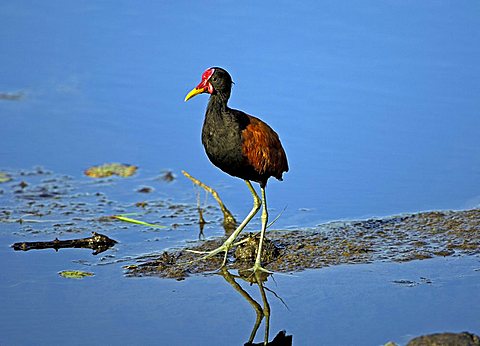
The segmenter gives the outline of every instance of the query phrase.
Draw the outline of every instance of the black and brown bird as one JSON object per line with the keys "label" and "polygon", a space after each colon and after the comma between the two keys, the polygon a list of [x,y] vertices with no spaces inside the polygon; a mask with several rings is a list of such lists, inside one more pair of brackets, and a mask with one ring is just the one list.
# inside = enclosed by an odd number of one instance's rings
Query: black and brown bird
{"label": "black and brown bird", "polygon": [[[233,82],[229,72],[216,66],[208,69],[202,74],[201,83],[187,94],[185,101],[201,93],[209,93],[210,96],[205,116],[202,132],[202,141],[207,155],[211,162],[227,174],[244,179],[253,197],[254,202],[252,210],[225,242],[218,248],[209,252],[202,258],[209,258],[221,252],[225,252],[223,265],[225,265],[228,251],[232,246],[236,238],[258,211],[263,203],[261,234],[253,271],[268,271],[261,267],[261,260],[262,246],[268,219],[265,189],[269,178],[273,176],[282,181],[282,173],[288,171],[287,157],[276,132],[262,120],[238,110],[229,108],[227,103],[230,97]],[[250,181],[259,182],[261,190],[261,201],[258,196]]]}

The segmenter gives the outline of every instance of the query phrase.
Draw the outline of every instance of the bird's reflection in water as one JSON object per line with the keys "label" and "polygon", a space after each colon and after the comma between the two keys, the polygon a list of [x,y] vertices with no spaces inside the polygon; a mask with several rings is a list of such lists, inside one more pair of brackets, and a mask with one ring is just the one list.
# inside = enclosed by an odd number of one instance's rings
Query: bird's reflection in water
{"label": "bird's reflection in water", "polygon": [[[250,304],[255,311],[256,315],[255,323],[247,343],[244,344],[247,346],[266,345],[277,346],[292,345],[292,335],[286,335],[285,331],[280,331],[271,342],[269,342],[270,314],[270,307],[266,293],[266,289],[264,285],[268,278],[269,274],[261,272],[252,273],[252,271],[239,272],[239,275],[235,275],[230,272],[223,266],[218,273],[220,275]],[[254,285],[258,286],[263,306],[258,303],[237,281],[242,280],[250,285]],[[265,324],[264,343],[252,343],[260,326],[262,321],[265,317]]]}

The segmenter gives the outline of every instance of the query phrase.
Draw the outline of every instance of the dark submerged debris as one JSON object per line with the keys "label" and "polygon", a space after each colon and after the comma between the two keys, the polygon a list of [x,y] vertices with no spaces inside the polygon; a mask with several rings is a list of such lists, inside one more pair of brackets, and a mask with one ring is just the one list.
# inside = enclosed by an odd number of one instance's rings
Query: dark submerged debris
{"label": "dark submerged debris", "polygon": [[[386,218],[347,222],[336,222],[322,225],[312,230],[286,231],[269,231],[266,247],[273,250],[264,252],[262,261],[267,269],[277,272],[291,272],[348,263],[368,263],[374,261],[396,261],[400,262],[423,259],[439,256],[473,255],[480,253],[480,209],[462,211],[427,212]],[[200,254],[181,249],[172,251],[155,260],[128,268],[127,276],[156,276],[182,279],[189,275],[210,272],[218,269],[222,262],[223,254],[207,260],[199,260]],[[249,268],[253,263],[252,258],[256,245],[254,241],[256,236],[246,234],[232,251],[227,264],[230,268],[239,269]],[[208,251],[223,244],[223,239],[215,239],[197,243],[189,249],[195,251]],[[164,258],[169,258],[168,263],[164,263]]]}
{"label": "dark submerged debris", "polygon": [[161,174],[160,179],[166,182],[171,182],[175,180],[176,178],[176,177],[172,171],[166,171]]}
{"label": "dark submerged debris", "polygon": [[154,191],[155,190],[151,187],[146,186],[142,187],[138,189],[137,188],[137,192],[142,193],[150,193]]}
{"label": "dark submerged debris", "polygon": [[102,234],[92,232],[92,236],[87,238],[67,240],[60,240],[56,238],[52,241],[26,242],[21,242],[13,244],[12,248],[17,251],[27,251],[35,249],[47,249],[52,248],[57,251],[61,248],[88,248],[94,250],[93,254],[95,255],[103,252],[114,246],[117,242]]}
{"label": "dark submerged debris", "polygon": [[0,100],[13,101],[17,101],[23,99],[25,95],[23,92],[19,91],[20,92],[0,92]]}
{"label": "dark submerged debris", "polygon": [[417,286],[421,284],[432,284],[432,281],[429,279],[424,277],[420,277],[420,281],[405,280],[405,279],[396,280],[392,281],[395,284],[402,285],[406,287],[413,287]]}
{"label": "dark submerged debris", "polygon": [[141,208],[146,208],[148,205],[148,203],[143,201],[141,202],[137,202],[136,201],[135,206]]}

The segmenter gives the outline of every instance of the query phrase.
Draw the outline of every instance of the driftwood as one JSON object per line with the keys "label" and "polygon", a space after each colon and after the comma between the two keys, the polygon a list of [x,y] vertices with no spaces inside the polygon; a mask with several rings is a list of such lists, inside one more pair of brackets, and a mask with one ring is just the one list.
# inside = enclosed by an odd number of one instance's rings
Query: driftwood
{"label": "driftwood", "polygon": [[27,251],[35,249],[45,249],[52,248],[57,251],[61,248],[88,248],[94,250],[93,254],[95,255],[105,251],[110,248],[118,242],[104,235],[92,231],[92,236],[87,238],[67,240],[60,240],[56,238],[52,241],[28,242],[21,242],[13,244],[12,248],[17,251]]}

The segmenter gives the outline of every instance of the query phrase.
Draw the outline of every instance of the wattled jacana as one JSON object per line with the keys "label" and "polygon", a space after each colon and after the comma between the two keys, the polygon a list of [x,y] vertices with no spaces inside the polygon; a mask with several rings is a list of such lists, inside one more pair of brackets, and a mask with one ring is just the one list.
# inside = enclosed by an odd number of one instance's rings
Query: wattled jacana
{"label": "wattled jacana", "polygon": [[[261,267],[261,260],[262,246],[268,219],[265,188],[268,179],[272,176],[282,181],[282,173],[288,171],[288,164],[285,152],[277,134],[269,125],[257,118],[238,110],[229,108],[227,104],[230,96],[233,82],[231,77],[227,71],[218,67],[213,67],[206,70],[202,75],[202,79],[198,86],[189,92],[185,98],[185,101],[201,93],[206,93],[210,94],[202,131],[202,141],[207,155],[211,162],[227,174],[244,179],[253,197],[254,202],[252,210],[225,242],[220,247],[207,253],[202,259],[211,257],[221,252],[225,252],[223,265],[225,265],[228,251],[232,246],[236,238],[258,211],[263,202],[262,221],[262,228],[253,271],[268,271]],[[258,196],[250,181],[254,181],[260,184],[262,201]]]}

